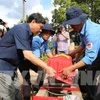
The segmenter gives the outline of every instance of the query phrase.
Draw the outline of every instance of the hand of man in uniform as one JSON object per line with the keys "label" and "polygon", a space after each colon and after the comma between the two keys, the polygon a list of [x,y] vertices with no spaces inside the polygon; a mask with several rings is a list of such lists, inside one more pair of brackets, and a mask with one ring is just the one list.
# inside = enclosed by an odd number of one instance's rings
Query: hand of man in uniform
{"label": "hand of man in uniform", "polygon": [[58,72],[62,72],[62,78],[68,78],[68,75],[72,72],[70,68],[71,67],[68,67],[64,68]]}

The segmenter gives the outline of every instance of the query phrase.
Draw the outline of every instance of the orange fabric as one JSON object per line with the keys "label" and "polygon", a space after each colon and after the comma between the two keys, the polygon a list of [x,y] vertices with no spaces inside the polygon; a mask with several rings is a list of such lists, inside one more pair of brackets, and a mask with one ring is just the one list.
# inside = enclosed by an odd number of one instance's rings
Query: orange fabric
{"label": "orange fabric", "polygon": [[48,59],[47,64],[56,70],[56,74],[55,77],[56,79],[66,83],[70,85],[72,85],[73,81],[73,77],[76,75],[75,71],[74,71],[68,75],[68,78],[64,79],[61,78],[62,74],[63,73],[58,72],[63,68],[68,67],[72,65],[72,58],[69,56],[65,54],[57,54],[56,56]]}

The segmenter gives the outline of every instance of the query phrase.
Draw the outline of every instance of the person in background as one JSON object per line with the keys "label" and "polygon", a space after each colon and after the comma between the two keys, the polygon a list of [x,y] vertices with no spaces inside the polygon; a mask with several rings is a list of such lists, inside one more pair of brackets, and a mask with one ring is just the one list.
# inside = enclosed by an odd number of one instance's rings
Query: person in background
{"label": "person in background", "polygon": [[[29,61],[25,60],[24,63],[23,61],[19,68],[21,72],[23,77],[24,77],[23,71],[27,71],[27,77],[25,77],[26,82],[28,82],[29,86],[28,84],[28,88],[25,84],[23,86],[24,100],[30,100],[30,94],[31,84],[32,86],[32,90],[34,95],[35,95],[43,84],[45,76],[45,71],[43,69],[36,65],[31,64]],[[49,58],[53,57],[53,56],[49,48],[48,40],[50,36],[54,35],[55,31],[53,30],[51,25],[47,23],[46,23],[42,29],[42,32],[39,33],[39,35],[33,37],[32,42],[32,50],[33,54],[40,58],[41,58],[43,52],[45,52]],[[29,71],[30,69],[38,73],[38,76],[36,81],[35,84],[32,85],[30,81],[30,73]]]}
{"label": "person in background", "polygon": [[6,28],[6,32],[7,31],[10,29],[7,22],[6,22],[1,19],[0,20],[0,25],[2,25]]}
{"label": "person in background", "polygon": [[70,37],[69,36],[69,32],[67,32],[65,31],[65,27],[61,25],[58,29],[57,33],[54,39],[54,42],[58,43],[57,44],[57,54],[63,53],[68,54],[68,50]]}
{"label": "person in background", "polygon": [[[55,32],[50,24],[46,23],[42,29],[42,32],[37,36],[33,37],[32,44],[33,44],[32,47],[33,54],[35,54],[38,58],[39,56],[39,59],[44,51],[49,58],[53,57],[52,52],[51,52],[49,47],[49,43],[48,38],[49,40],[50,36],[53,36]],[[38,77],[36,82],[33,86],[33,90],[35,90],[37,92],[39,90],[40,86],[42,86],[44,81],[44,77],[42,76],[44,76],[44,72],[40,67],[38,70]],[[43,75],[41,75],[42,73]]]}
{"label": "person in background", "polygon": [[70,39],[70,43],[69,47],[68,51],[69,49],[68,53],[71,53],[74,49],[75,51],[75,44],[71,38]]}
{"label": "person in background", "polygon": [[57,42],[54,41],[54,39],[56,35],[55,33],[52,37],[52,53],[54,57],[57,53]]}
{"label": "person in background", "polygon": [[20,83],[18,78],[17,69],[22,61],[25,59],[29,60],[31,63],[36,65],[44,69],[49,76],[53,77],[55,74],[55,70],[49,66],[45,63],[39,58],[32,53],[32,49],[31,40],[33,35],[37,34],[42,31],[42,29],[45,23],[45,21],[41,14],[37,13],[32,13],[28,18],[27,23],[20,24],[13,27],[6,33],[5,34],[0,41],[0,99],[3,100],[22,100],[20,90]]}
{"label": "person in background", "polygon": [[3,37],[4,33],[4,26],[0,25],[0,39]]}
{"label": "person in background", "polygon": [[[78,69],[79,69],[87,73],[87,77],[86,75],[85,79],[82,75],[79,79],[79,84],[81,91],[83,91],[82,88],[86,89],[86,91],[87,95],[84,98],[84,100],[99,100],[100,98],[100,91],[97,90],[100,90],[100,88],[96,86],[96,79],[97,77],[100,73],[99,70],[100,72],[100,42],[99,44],[100,38],[100,25],[96,23],[95,23],[88,19],[88,15],[84,13],[83,12],[79,7],[75,6],[74,6],[70,8],[69,8],[66,13],[66,17],[67,19],[64,23],[63,21],[63,25],[70,24],[74,31],[75,31],[79,34],[81,43],[80,44],[78,48],[68,55],[71,55],[72,57],[76,55],[77,54],[82,54],[83,51],[85,53],[82,59],[73,65],[68,67],[69,68],[65,68],[60,71],[63,75],[61,76],[64,78],[66,78],[68,74],[72,72],[73,70]],[[89,73],[90,71],[92,74],[91,76]],[[98,86],[100,84],[99,82]],[[87,83],[90,82],[92,83]],[[99,73],[97,73],[98,71]]]}

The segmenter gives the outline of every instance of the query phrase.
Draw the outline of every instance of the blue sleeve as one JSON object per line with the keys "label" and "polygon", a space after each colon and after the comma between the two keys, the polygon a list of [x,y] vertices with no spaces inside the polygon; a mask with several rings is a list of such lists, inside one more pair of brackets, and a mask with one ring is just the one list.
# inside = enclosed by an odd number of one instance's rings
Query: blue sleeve
{"label": "blue sleeve", "polygon": [[38,57],[40,57],[41,54],[40,53],[41,42],[40,41],[37,37],[33,37],[32,42],[32,52]]}
{"label": "blue sleeve", "polygon": [[45,46],[45,52],[48,53],[50,52],[50,50],[49,46],[48,41],[46,41]]}
{"label": "blue sleeve", "polygon": [[100,43],[99,42],[100,38],[99,34],[98,36],[96,32],[95,34],[93,33],[86,35],[86,39],[85,43],[86,41],[85,50],[85,57],[81,60],[87,64],[92,64],[92,63],[96,58],[98,54],[99,50]]}

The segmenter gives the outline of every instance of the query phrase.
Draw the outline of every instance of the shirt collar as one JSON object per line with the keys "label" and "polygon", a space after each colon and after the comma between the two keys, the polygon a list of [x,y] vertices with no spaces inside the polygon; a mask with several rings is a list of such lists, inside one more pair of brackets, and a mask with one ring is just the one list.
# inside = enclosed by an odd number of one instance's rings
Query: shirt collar
{"label": "shirt collar", "polygon": [[25,24],[28,31],[29,31],[29,35],[32,36],[33,35],[30,28],[28,23]]}
{"label": "shirt collar", "polygon": [[40,38],[41,43],[44,43],[45,40],[42,38],[41,33],[38,35]]}
{"label": "shirt collar", "polygon": [[80,34],[84,35],[85,34],[87,21],[86,20],[81,31],[80,30]]}

